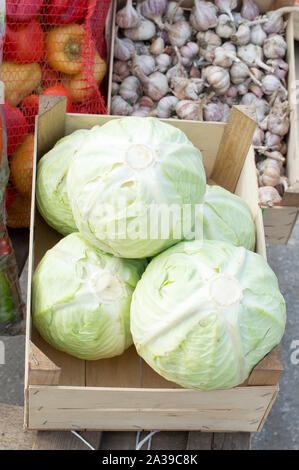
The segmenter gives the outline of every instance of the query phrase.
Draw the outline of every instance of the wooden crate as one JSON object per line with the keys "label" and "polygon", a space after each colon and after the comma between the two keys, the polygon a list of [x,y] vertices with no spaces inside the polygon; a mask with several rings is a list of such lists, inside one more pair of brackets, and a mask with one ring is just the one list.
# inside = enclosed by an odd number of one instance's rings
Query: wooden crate
{"label": "wooden crate", "polygon": [[[96,361],[86,361],[78,359],[54,349],[41,338],[31,323],[31,283],[33,271],[45,252],[60,239],[61,235],[47,225],[36,210],[33,198],[31,222],[27,314],[25,390],[25,427],[31,429],[53,429],[150,430],[255,431],[260,430],[278,392],[278,382],[282,369],[279,346],[270,352],[255,368],[245,383],[230,390],[202,391],[184,389],[164,379],[151,369],[137,354],[133,346],[119,357]],[[256,251],[266,257],[265,242],[261,210],[258,205],[258,192],[253,150],[250,144],[256,123],[244,112],[244,107],[235,107],[232,111],[228,123],[207,123],[190,121],[168,120],[168,123],[182,129],[194,144],[200,148],[208,177],[244,198],[250,206],[256,225],[257,238]],[[66,98],[41,97],[40,101],[44,103],[45,112],[36,118],[35,151],[33,185],[33,196],[35,189],[36,163],[61,137],[81,128],[90,128],[96,124],[101,125],[115,117],[105,116],[65,114]],[[53,100],[58,103],[52,107]]]}
{"label": "wooden crate", "polygon": [[[296,87],[294,44],[294,27],[293,14],[287,15],[288,21],[286,39],[288,47],[287,50],[287,60],[289,65],[288,82],[288,86],[289,100],[291,109],[290,120],[290,129],[288,137],[288,145],[286,175],[290,182],[290,186],[283,196],[281,206],[272,208],[264,207],[264,218],[266,242],[270,244],[286,244],[290,236],[299,212],[299,162],[298,143],[297,120]],[[290,6],[294,4],[294,0],[255,0],[262,12],[277,9],[283,6]],[[113,27],[109,34],[111,38],[108,83],[108,95],[107,100],[108,112],[110,112],[111,106],[111,90],[113,67],[114,45],[115,32]],[[113,2],[111,7],[109,28],[115,24],[115,12],[125,3],[124,0],[112,0]],[[194,3],[193,0],[185,0],[182,5],[185,9],[190,9]],[[283,222],[287,220],[287,225]]]}

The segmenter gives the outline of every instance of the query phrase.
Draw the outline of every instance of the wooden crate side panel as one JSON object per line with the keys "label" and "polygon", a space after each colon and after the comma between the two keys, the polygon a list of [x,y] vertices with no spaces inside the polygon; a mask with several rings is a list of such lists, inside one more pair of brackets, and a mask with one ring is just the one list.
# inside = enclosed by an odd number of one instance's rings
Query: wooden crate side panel
{"label": "wooden crate side panel", "polygon": [[108,430],[127,429],[190,430],[246,431],[250,432],[257,431],[273,397],[277,390],[277,386],[263,387],[239,387],[229,390],[202,392],[189,390],[123,389],[118,390],[106,388],[102,389],[67,387],[47,387],[29,386],[29,429],[103,429]]}
{"label": "wooden crate side panel", "polygon": [[265,232],[265,240],[267,244],[278,244],[283,245],[287,243],[297,219],[299,211],[297,207],[278,206],[271,208],[264,208],[263,216],[263,220]]}
{"label": "wooden crate side panel", "polygon": [[288,137],[287,168],[287,176],[290,182],[290,191],[287,191],[283,198],[282,204],[290,206],[293,205],[299,205],[299,165],[298,142],[298,127],[297,104],[296,81],[295,64],[294,41],[294,29],[293,14],[290,14],[288,22],[286,38],[287,44],[287,61],[289,66],[288,77],[288,86],[289,102],[291,110],[290,117],[290,129]]}

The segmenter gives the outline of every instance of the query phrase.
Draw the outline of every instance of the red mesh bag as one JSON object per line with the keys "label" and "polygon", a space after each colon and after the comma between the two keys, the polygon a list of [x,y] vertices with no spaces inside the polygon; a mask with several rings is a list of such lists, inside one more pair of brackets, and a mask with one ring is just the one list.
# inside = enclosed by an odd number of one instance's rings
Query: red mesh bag
{"label": "red mesh bag", "polygon": [[[9,160],[21,159],[20,154],[24,156],[24,165],[27,170],[33,149],[26,140],[26,135],[34,133],[34,118],[38,111],[38,98],[40,94],[67,96],[67,111],[78,113],[106,114],[107,110],[103,96],[103,79],[106,73],[106,46],[104,36],[105,24],[111,0],[6,0],[6,31],[3,49],[3,61],[1,69],[1,78],[5,86],[5,103],[3,107],[7,128]],[[9,196],[7,200],[8,212],[15,193],[20,193],[19,180],[11,171]],[[21,196],[29,197],[29,185],[23,185]],[[18,171],[22,172],[22,165],[18,163]],[[28,186],[28,194],[22,192]],[[16,158],[15,152],[19,154]]]}

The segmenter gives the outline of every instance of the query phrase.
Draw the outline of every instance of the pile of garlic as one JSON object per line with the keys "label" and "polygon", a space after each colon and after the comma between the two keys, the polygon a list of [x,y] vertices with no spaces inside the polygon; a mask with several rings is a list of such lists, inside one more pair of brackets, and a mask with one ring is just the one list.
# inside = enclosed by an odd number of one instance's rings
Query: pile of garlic
{"label": "pile of garlic", "polygon": [[154,0],[144,0],[133,6],[132,0],[127,0],[126,6],[117,12],[112,85],[111,115],[154,116],[161,118],[170,118],[226,122],[231,106],[237,104],[252,105],[256,107],[257,127],[252,141],[255,148],[260,197],[260,204],[267,205],[279,204],[284,190],[289,186],[285,175],[286,136],[289,129],[289,105],[287,100],[286,79],[288,68],[285,58],[287,47],[285,36],[286,24],[282,16],[297,7],[287,7],[261,15],[258,7],[253,0],[243,0],[240,12],[235,12],[238,0],[217,0],[213,3],[201,0],[195,0],[192,11],[181,8],[182,1]]}

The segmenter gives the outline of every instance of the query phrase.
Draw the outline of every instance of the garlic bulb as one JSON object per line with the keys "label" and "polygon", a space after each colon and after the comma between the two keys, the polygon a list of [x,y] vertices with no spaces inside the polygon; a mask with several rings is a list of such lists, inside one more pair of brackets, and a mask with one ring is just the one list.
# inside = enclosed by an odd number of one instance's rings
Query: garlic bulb
{"label": "garlic bulb", "polygon": [[259,9],[255,2],[252,0],[243,0],[243,4],[241,9],[241,13],[242,17],[246,19],[251,21],[256,19],[259,15]]}
{"label": "garlic bulb", "polygon": [[213,65],[215,65],[226,68],[231,67],[231,66],[234,60],[235,61],[239,62],[239,60],[236,56],[236,50],[233,44],[226,42],[221,47],[217,47],[214,52],[214,56]]}
{"label": "garlic bulb", "polygon": [[113,72],[119,77],[119,81],[121,81],[128,76],[129,76],[130,72],[129,66],[127,61],[115,60],[113,66]]}
{"label": "garlic bulb", "polygon": [[167,54],[163,53],[164,54],[157,55],[155,59],[157,70],[163,73],[164,73],[168,70],[172,63],[171,57]]}
{"label": "garlic bulb", "polygon": [[223,113],[221,107],[218,103],[214,103],[212,102],[207,104],[203,104],[203,117],[204,121],[213,121],[218,122],[222,121],[223,117]]}
{"label": "garlic bulb", "polygon": [[283,115],[276,114],[275,112],[271,112],[268,117],[267,122],[267,130],[272,133],[281,136],[283,136],[287,134],[289,130],[290,123],[289,119],[285,114]]}
{"label": "garlic bulb", "polygon": [[112,115],[128,116],[129,114],[130,116],[133,111],[133,107],[128,104],[121,96],[117,95],[112,97],[111,102],[111,111]]}
{"label": "garlic bulb", "polygon": [[165,44],[163,38],[161,37],[157,37],[152,43],[149,50],[150,50],[151,53],[155,55],[159,55],[163,53],[165,48]]}
{"label": "garlic bulb", "polygon": [[251,29],[250,39],[251,43],[252,43],[259,46],[263,46],[264,43],[267,37],[267,35],[260,24],[256,24],[258,25],[254,25]]}
{"label": "garlic bulb", "polygon": [[166,75],[169,80],[171,80],[172,77],[186,77],[189,75],[188,74],[185,68],[182,63],[182,58],[179,51],[177,47],[174,47],[177,59],[177,63],[167,71]]}
{"label": "garlic bulb", "polygon": [[232,42],[239,46],[246,45],[250,42],[251,35],[251,31],[249,26],[245,23],[242,23],[238,28],[237,32],[231,36],[231,38]]}
{"label": "garlic bulb", "polygon": [[298,11],[298,8],[294,7],[285,7],[272,11],[270,11],[266,13],[266,17],[268,21],[263,25],[263,28],[266,33],[269,34],[279,33],[283,31],[283,15],[287,13],[290,13],[294,11]]}
{"label": "garlic bulb", "polygon": [[237,84],[238,94],[242,96],[246,94],[247,92],[248,94],[248,84],[245,82],[242,83],[238,85]]}
{"label": "garlic bulb", "polygon": [[204,74],[208,82],[215,90],[219,95],[223,95],[226,93],[230,86],[230,76],[227,70],[221,67],[215,66],[210,66],[205,69],[205,73]]}
{"label": "garlic bulb", "polygon": [[122,98],[126,101],[131,104],[135,104],[138,100],[142,94],[142,90],[140,82],[135,76],[130,76],[125,78],[122,82],[120,86],[119,93]]}
{"label": "garlic bulb", "polygon": [[264,138],[264,133],[262,129],[258,126],[257,126],[254,133],[252,141],[252,144],[255,146],[261,146],[263,142]]}
{"label": "garlic bulb", "polygon": [[217,11],[215,5],[210,2],[199,0],[195,0],[195,4],[192,10],[190,17],[190,21],[192,25],[196,30],[201,31],[205,31],[211,28],[216,27],[218,23],[217,16]]}
{"label": "garlic bulb", "polygon": [[237,97],[238,93],[238,89],[237,86],[233,85],[231,85],[227,91],[226,94],[226,96],[230,98],[234,98]]}
{"label": "garlic bulb", "polygon": [[168,4],[165,15],[164,15],[167,22],[171,23],[175,23],[184,20],[184,13],[183,9],[179,6],[178,7],[178,2],[172,1],[171,0]]}
{"label": "garlic bulb", "polygon": [[174,114],[176,106],[178,102],[179,101],[177,97],[173,96],[164,96],[158,103],[156,109],[156,116],[159,118],[169,118]]}
{"label": "garlic bulb", "polygon": [[146,18],[153,20],[159,27],[162,30],[164,26],[162,20],[162,16],[163,14],[166,10],[168,2],[168,0],[144,0],[141,5],[141,9],[142,15]]}
{"label": "garlic bulb", "polygon": [[144,41],[149,40],[154,37],[156,33],[156,29],[155,24],[151,21],[147,19],[143,18],[142,17],[140,22],[136,27],[127,29],[124,30],[124,35],[128,38],[135,41]]}
{"label": "garlic bulb", "polygon": [[175,96],[180,100],[189,99],[193,100],[197,100],[199,95],[203,90],[205,85],[203,80],[198,78],[192,78],[190,79],[176,76],[171,78],[171,87]]}
{"label": "garlic bulb", "polygon": [[143,85],[144,93],[155,101],[159,101],[162,97],[166,95],[168,91],[168,80],[166,76],[160,72],[153,72],[150,76],[146,76],[140,69],[141,68],[137,67],[133,70],[135,74]]}
{"label": "garlic bulb", "polygon": [[238,3],[237,0],[215,0],[215,3],[220,12],[223,13],[227,14],[231,20],[231,21],[235,21],[234,20],[232,13],[232,9],[233,11],[237,6]]}
{"label": "garlic bulb", "polygon": [[192,34],[191,28],[188,22],[184,21],[182,21],[171,25],[167,23],[165,23],[165,28],[168,32],[168,35],[169,41],[172,46],[176,46],[180,47],[185,45],[189,40],[191,37],[191,32]]}
{"label": "garlic bulb", "polygon": [[120,83],[112,82],[111,88],[111,92],[112,96],[117,95],[119,90],[120,85],[118,84]]}
{"label": "garlic bulb", "polygon": [[265,146],[273,150],[280,150],[281,146],[281,141],[282,137],[276,134],[272,134],[271,132],[267,131],[265,134],[265,138],[264,142]]}
{"label": "garlic bulb", "polygon": [[262,58],[263,60],[263,52],[262,48],[253,44],[249,44],[245,46],[239,46],[237,51],[238,57],[242,59],[249,67],[256,66],[261,68],[267,71],[272,72],[272,68],[267,65],[263,63]]}
{"label": "garlic bulb", "polygon": [[256,96],[260,99],[261,99],[263,95],[263,91],[261,87],[255,84],[251,84],[250,87],[250,91],[256,95],[254,96]]}
{"label": "garlic bulb", "polygon": [[240,104],[249,105],[254,105],[256,108],[256,114],[257,122],[261,124],[264,119],[269,112],[270,111],[270,107],[268,103],[263,99],[261,99],[257,98],[257,96],[250,92],[249,92],[242,96],[242,98]]}
{"label": "garlic bulb", "polygon": [[183,100],[178,102],[175,109],[176,113],[180,119],[194,120],[198,120],[199,110],[199,104],[196,102],[189,100]]}
{"label": "garlic bulb", "polygon": [[272,207],[274,205],[278,205],[281,203],[282,199],[278,192],[274,187],[270,186],[259,187],[259,201],[260,205]]}
{"label": "garlic bulb", "polygon": [[133,116],[146,117],[151,116],[152,112],[152,109],[148,107],[138,106],[140,105],[135,105],[133,111],[131,115]]}
{"label": "garlic bulb", "polygon": [[274,75],[270,74],[264,76],[261,82],[262,84],[262,88],[263,92],[267,95],[273,95],[276,91],[282,87],[280,80]]}
{"label": "garlic bulb", "polygon": [[154,107],[154,103],[152,99],[149,97],[145,95],[139,99],[138,104],[141,107],[146,107],[150,108]]}
{"label": "garlic bulb", "polygon": [[214,58],[214,52],[216,47],[220,47],[222,44],[222,42],[220,38],[217,34],[210,30],[209,30],[205,32],[199,32],[196,37],[197,39],[200,50],[199,52],[200,54],[205,60],[209,62],[213,62]]}
{"label": "garlic bulb", "polygon": [[263,48],[264,54],[268,59],[277,59],[282,58],[286,55],[287,45],[285,41],[282,36],[277,34],[272,34],[274,35],[271,35],[265,40]]}
{"label": "garlic bulb", "polygon": [[243,82],[249,77],[253,80],[253,82],[260,86],[261,86],[261,83],[255,77],[251,72],[249,68],[245,63],[241,62],[234,62],[230,68],[230,72],[231,80],[234,85],[237,85]]}
{"label": "garlic bulb", "polygon": [[194,42],[188,42],[186,45],[181,47],[180,52],[182,56],[190,59],[194,58],[199,52],[199,46]]}
{"label": "garlic bulb", "polygon": [[125,7],[120,10],[116,13],[116,23],[122,28],[130,28],[134,27],[138,25],[140,21],[140,18],[136,10],[133,6],[132,4],[132,0],[127,0]]}
{"label": "garlic bulb", "polygon": [[130,59],[132,52],[135,52],[135,47],[133,41],[127,38],[121,39],[117,37],[117,34],[115,37],[114,52],[114,57],[122,61],[126,61]]}
{"label": "garlic bulb", "polygon": [[228,15],[224,14],[221,14],[218,18],[218,23],[216,29],[216,34],[220,37],[226,39],[230,38],[235,32],[235,27],[234,22],[231,21]]}
{"label": "garlic bulb", "polygon": [[288,65],[283,59],[279,58],[277,59],[269,59],[267,62],[268,65],[273,67],[274,69],[274,75],[281,80],[285,78],[287,74],[288,70]]}
{"label": "garlic bulb", "polygon": [[133,71],[135,67],[139,67],[140,70],[146,75],[148,75],[154,72],[156,67],[155,59],[150,55],[138,55],[134,54],[132,61],[133,69]]}

